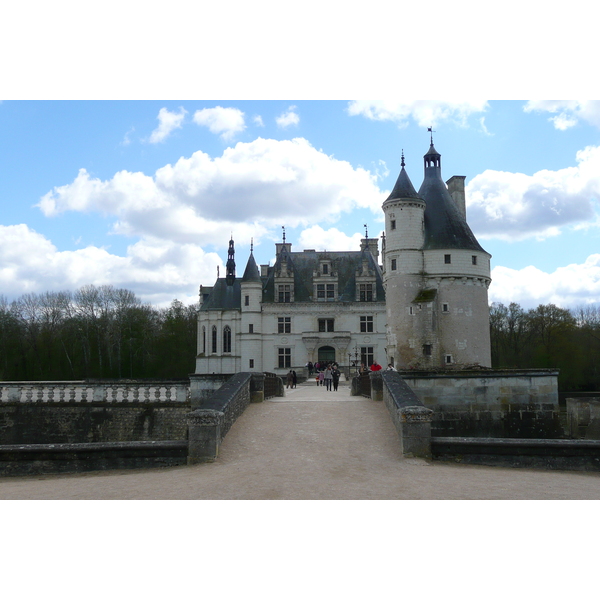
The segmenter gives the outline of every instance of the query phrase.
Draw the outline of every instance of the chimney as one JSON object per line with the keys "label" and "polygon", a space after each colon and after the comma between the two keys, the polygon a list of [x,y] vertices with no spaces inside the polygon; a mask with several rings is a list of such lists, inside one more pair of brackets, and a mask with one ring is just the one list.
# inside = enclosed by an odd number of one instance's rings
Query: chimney
{"label": "chimney", "polygon": [[464,182],[466,177],[464,176],[452,176],[446,183],[450,194],[458,210],[465,220],[466,222],[466,211],[465,188]]}

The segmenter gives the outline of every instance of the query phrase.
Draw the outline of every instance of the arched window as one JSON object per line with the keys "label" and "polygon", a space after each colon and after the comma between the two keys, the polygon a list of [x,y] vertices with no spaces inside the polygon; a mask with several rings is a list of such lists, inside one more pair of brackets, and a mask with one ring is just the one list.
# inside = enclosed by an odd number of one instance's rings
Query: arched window
{"label": "arched window", "polygon": [[225,326],[223,330],[223,353],[230,353],[231,351],[231,330],[229,326]]}
{"label": "arched window", "polygon": [[204,325],[202,328],[202,353],[205,354],[206,354],[206,329]]}
{"label": "arched window", "polygon": [[212,353],[216,353],[217,351],[217,330],[216,326],[213,325],[212,330],[212,350],[211,348]]}

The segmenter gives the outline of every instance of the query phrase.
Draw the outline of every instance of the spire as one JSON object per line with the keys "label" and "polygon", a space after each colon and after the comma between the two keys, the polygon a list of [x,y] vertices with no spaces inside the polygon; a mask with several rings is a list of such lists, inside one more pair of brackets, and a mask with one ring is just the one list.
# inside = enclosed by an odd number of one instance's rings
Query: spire
{"label": "spire", "polygon": [[405,160],[403,151],[402,149],[401,166],[401,170],[395,185],[387,200],[408,199],[422,199],[416,191],[408,175],[405,170]]}
{"label": "spire", "polygon": [[262,283],[259,273],[258,267],[253,256],[253,240],[251,243],[251,250],[249,258],[242,279],[242,283],[252,281]]}
{"label": "spire", "polygon": [[235,266],[234,254],[235,256],[234,241],[232,237],[229,242],[228,259],[226,265],[226,283],[230,286],[234,284],[235,278]]}

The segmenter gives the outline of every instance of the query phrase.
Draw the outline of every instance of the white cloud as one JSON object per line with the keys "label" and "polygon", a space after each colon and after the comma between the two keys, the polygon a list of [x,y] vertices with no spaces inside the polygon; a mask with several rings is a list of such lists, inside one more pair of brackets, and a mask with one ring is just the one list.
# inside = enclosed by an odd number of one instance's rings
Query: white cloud
{"label": "white cloud", "polygon": [[533,308],[540,304],[552,303],[564,307],[571,307],[587,303],[600,303],[600,254],[594,254],[589,256],[583,264],[573,264],[557,268],[553,273],[546,273],[533,266],[529,266],[519,270],[499,266],[492,269],[492,283],[489,290],[489,296],[490,302],[501,302],[505,305],[515,301],[526,308]]}
{"label": "white cloud", "polygon": [[288,110],[280,115],[280,116],[276,118],[277,127],[286,128],[292,125],[296,125],[299,123],[300,119],[298,115],[295,111],[296,107],[291,105]]}
{"label": "white cloud", "polygon": [[408,125],[409,120],[413,119],[420,127],[435,126],[443,121],[452,121],[464,125],[471,114],[483,112],[487,109],[487,101],[430,101],[424,100],[402,101],[375,101],[357,100],[349,103],[347,111],[351,116],[360,115],[372,120],[390,120],[397,123],[401,127]]}
{"label": "white cloud", "polygon": [[217,107],[204,109],[196,111],[193,117],[194,122],[199,125],[208,127],[211,133],[218,134],[224,140],[230,140],[238,133],[244,131],[245,127],[244,113],[238,109],[229,107],[225,108],[218,106]]}
{"label": "white cloud", "polygon": [[315,225],[302,231],[298,239],[299,246],[303,249],[313,249],[317,251],[356,251],[360,249],[361,240],[363,236],[359,233],[349,236],[335,228],[331,228],[325,231],[320,225]]}
{"label": "white cloud", "polygon": [[542,170],[531,175],[487,170],[473,178],[467,185],[466,190],[469,222],[475,233],[482,238],[495,238],[509,241],[531,237],[542,238],[558,234],[561,227],[569,225],[574,226],[594,219],[594,202],[600,198],[600,147],[589,146],[576,154],[577,166],[554,171]]}
{"label": "white cloud", "polygon": [[368,208],[379,217],[384,196],[377,186],[377,175],[361,168],[353,168],[348,162],[337,160],[312,147],[304,138],[279,141],[259,138],[251,143],[239,143],[225,150],[221,156],[213,159],[201,151],[158,169],[153,176],[122,171],[106,182],[92,177],[83,168],[71,184],[57,187],[42,197],[38,206],[46,216],[53,216],[66,211],[97,212],[117,217],[113,232],[130,235],[146,236],[183,243],[193,243],[201,237],[203,243],[221,244],[234,229],[237,239],[259,238],[270,228],[279,226],[284,222],[291,227],[313,224],[315,216],[314,207],[328,207],[318,216],[325,223],[335,223],[343,213],[359,208]]}
{"label": "white cloud", "polygon": [[262,117],[259,115],[257,115],[253,117],[253,121],[255,125],[260,127],[264,127],[264,123]]}
{"label": "white cloud", "polygon": [[224,267],[220,257],[213,253],[207,253],[195,244],[183,244],[148,238],[130,246],[125,257],[110,254],[106,249],[92,246],[74,251],[60,251],[46,238],[25,225],[0,226],[0,293],[12,299],[15,289],[20,293],[68,290],[72,291],[86,284],[102,285],[107,284],[132,290],[144,300],[157,304],[171,301],[177,295],[183,302],[182,291],[186,302],[197,302],[197,282],[201,280],[210,281],[216,277],[216,265]]}
{"label": "white cloud", "polygon": [[558,115],[548,118],[554,125],[556,129],[565,130],[576,125],[581,120],[586,122],[596,127],[600,128],[600,101],[596,100],[569,100],[565,101],[547,100],[529,100],[524,107],[524,112],[548,112],[553,114],[558,113]]}
{"label": "white cloud", "polygon": [[148,139],[149,143],[158,143],[164,141],[172,132],[174,129],[181,128],[184,117],[187,113],[187,111],[181,107],[178,112],[171,112],[165,108],[161,108],[158,115],[159,126],[153,131]]}

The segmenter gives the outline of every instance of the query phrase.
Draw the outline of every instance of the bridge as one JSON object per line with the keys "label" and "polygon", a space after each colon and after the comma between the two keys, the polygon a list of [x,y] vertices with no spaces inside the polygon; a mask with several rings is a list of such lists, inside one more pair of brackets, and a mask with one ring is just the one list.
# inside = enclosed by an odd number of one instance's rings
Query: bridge
{"label": "bridge", "polygon": [[222,443],[217,461],[186,466],[128,471],[88,472],[84,477],[75,474],[0,478],[0,499],[347,499],[600,499],[600,474],[596,472],[565,472],[478,466],[439,462],[403,456],[398,441],[398,435],[385,404],[358,396],[351,396],[349,384],[342,381],[336,393],[310,382],[285,391],[287,395],[249,404],[232,426]]}

